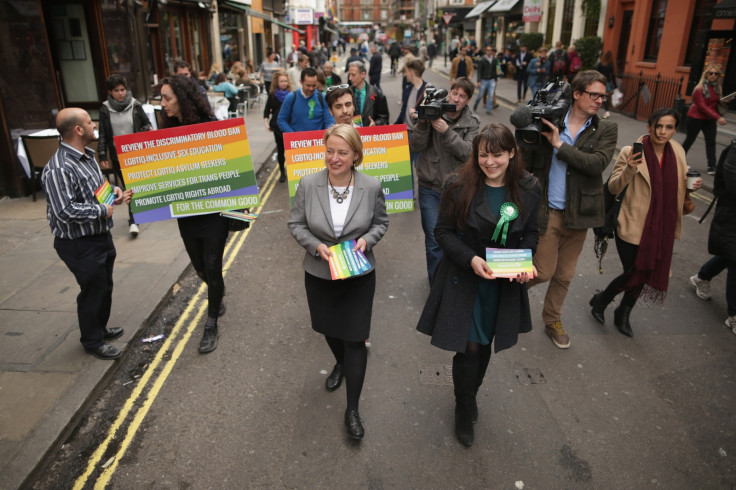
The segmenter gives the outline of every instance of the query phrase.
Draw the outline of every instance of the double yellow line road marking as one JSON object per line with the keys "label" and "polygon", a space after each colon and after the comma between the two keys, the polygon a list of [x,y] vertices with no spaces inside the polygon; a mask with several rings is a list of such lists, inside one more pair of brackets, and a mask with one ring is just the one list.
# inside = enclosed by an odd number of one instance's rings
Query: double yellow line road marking
{"label": "double yellow line road marking", "polygon": [[[159,351],[124,404],[117,417],[107,432],[106,437],[90,457],[86,470],[76,481],[73,488],[80,490],[87,484],[95,470],[101,463],[104,456],[117,433],[125,424],[128,419],[132,417],[118,449],[109,461],[95,482],[94,489],[104,489],[110,481],[121,459],[127,450],[168,377],[181,355],[193,332],[199,324],[207,309],[206,285],[202,284],[183,312]],[[253,227],[235,235],[228,241],[224,253],[225,260],[222,273],[225,276]],[[260,207],[253,211],[260,213],[269,198],[277,180],[277,168],[269,176],[263,189]],[[139,408],[134,407],[145,392],[145,399]],[[167,360],[163,359],[170,351],[172,356]],[[196,312],[191,319],[192,312]]]}

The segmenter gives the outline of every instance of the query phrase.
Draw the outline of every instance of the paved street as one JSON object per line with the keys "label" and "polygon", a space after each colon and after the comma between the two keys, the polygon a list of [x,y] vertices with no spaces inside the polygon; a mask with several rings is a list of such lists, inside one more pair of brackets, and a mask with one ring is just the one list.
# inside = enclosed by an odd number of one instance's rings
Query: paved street
{"label": "paved street", "polygon": [[[612,307],[605,328],[591,318],[587,300],[621,270],[613,243],[604,261],[604,275],[599,275],[590,232],[562,316],[573,346],[567,351],[556,349],[543,332],[540,312],[546,285],[530,290],[535,330],[520,337],[518,346],[494,356],[479,395],[480,414],[473,448],[464,448],[454,439],[452,386],[446,377],[452,354],[429,346],[429,338],[414,330],[428,290],[419,212],[391,215],[388,233],[376,248],[377,286],[366,381],[360,406],[367,436],[357,445],[347,438],[344,427],[345,387],[327,394],[323,383],[334,362],[323,338],[310,329],[301,264],[303,252],[287,231],[289,202],[286,185],[275,182],[268,144],[273,145],[258,113],[248,115],[247,123],[264,202],[258,221],[248,232],[234,235],[226,254],[227,313],[221,320],[220,348],[206,356],[196,353],[202,326],[202,291],[190,268],[180,277],[187,261],[173,222],[149,224],[135,241],[127,239],[120,219],[115,237],[118,250],[113,320],[125,327],[129,361],[142,353],[141,332],[161,327],[168,333],[135,378],[115,371],[116,365],[86,357],[78,346],[73,304],[75,283],[56,258],[43,214],[43,201],[31,205],[29,199],[0,202],[0,222],[14,233],[3,241],[0,323],[4,334],[0,438],[0,454],[8,463],[2,468],[0,488],[16,488],[35,465],[28,462],[51,448],[42,473],[25,483],[36,488],[106,485],[111,488],[668,488],[732,488],[736,483],[736,385],[736,338],[725,326],[725,274],[713,280],[713,301],[698,300],[687,280],[708,257],[705,242],[709,222],[697,223],[711,196],[702,190],[694,213],[683,220],[683,240],[676,243],[669,292],[663,309],[638,306],[632,314],[633,340],[622,335],[612,326]],[[516,84],[501,82],[501,107],[480,121],[508,123]],[[619,126],[619,148],[645,132],[642,123],[614,113]],[[399,79],[384,73],[381,86],[388,94],[392,122],[398,113]],[[26,396],[26,372],[44,381],[33,394],[44,404]],[[68,384],[76,386],[76,397],[43,398],[48,389],[64,393]],[[424,75],[438,87],[448,87],[447,77],[438,69]],[[691,151],[694,168],[705,155],[701,138]],[[24,276],[19,261],[36,265],[33,277]],[[96,444],[81,446],[82,438],[96,433]],[[32,440],[43,429],[51,431],[45,442]],[[721,132],[718,144],[726,144],[730,135]],[[61,331],[49,341],[51,326]]]}

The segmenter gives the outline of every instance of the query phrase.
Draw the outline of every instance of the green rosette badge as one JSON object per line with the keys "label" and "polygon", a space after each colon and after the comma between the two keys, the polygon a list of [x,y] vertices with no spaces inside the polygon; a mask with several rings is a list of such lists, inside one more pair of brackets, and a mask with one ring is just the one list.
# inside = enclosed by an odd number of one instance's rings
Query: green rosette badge
{"label": "green rosette badge", "polygon": [[510,222],[517,218],[519,214],[518,206],[511,202],[506,202],[501,205],[500,212],[500,219],[494,231],[492,238],[495,242],[501,234],[501,239],[500,241],[501,245],[505,245],[507,237]]}

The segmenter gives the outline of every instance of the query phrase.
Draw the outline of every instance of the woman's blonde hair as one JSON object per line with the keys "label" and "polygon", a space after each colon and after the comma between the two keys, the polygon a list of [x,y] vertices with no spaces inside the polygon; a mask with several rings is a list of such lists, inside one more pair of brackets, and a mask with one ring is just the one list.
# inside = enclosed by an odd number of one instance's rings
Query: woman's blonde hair
{"label": "woman's blonde hair", "polygon": [[269,94],[275,94],[275,92],[278,87],[278,81],[279,77],[283,76],[287,78],[288,84],[287,91],[293,91],[293,87],[289,76],[286,71],[282,70],[276,70],[273,74],[272,82],[270,86]]}
{"label": "woman's blonde hair", "polygon": [[333,135],[340,137],[347,142],[351,149],[357,154],[357,158],[354,161],[353,166],[356,167],[361,165],[363,158],[363,149],[361,137],[355,128],[349,124],[335,124],[326,130],[323,139],[325,146],[329,137]]}
{"label": "woman's blonde hair", "polygon": [[716,92],[719,96],[722,92],[721,89],[723,81],[723,71],[719,65],[713,64],[709,64],[704,67],[699,83],[693,89],[701,88],[702,90],[704,84],[707,80],[707,73],[713,70],[718,71],[721,75],[717,81],[715,85]]}

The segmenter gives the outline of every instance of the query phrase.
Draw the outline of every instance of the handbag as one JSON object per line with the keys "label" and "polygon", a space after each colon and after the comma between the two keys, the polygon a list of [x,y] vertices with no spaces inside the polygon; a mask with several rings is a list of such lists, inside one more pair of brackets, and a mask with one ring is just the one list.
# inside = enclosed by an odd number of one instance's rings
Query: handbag
{"label": "handbag", "polygon": [[608,186],[608,181],[604,186],[605,220],[602,226],[593,228],[596,237],[605,238],[614,238],[618,223],[618,217],[628,185],[617,195],[611,193]]}

